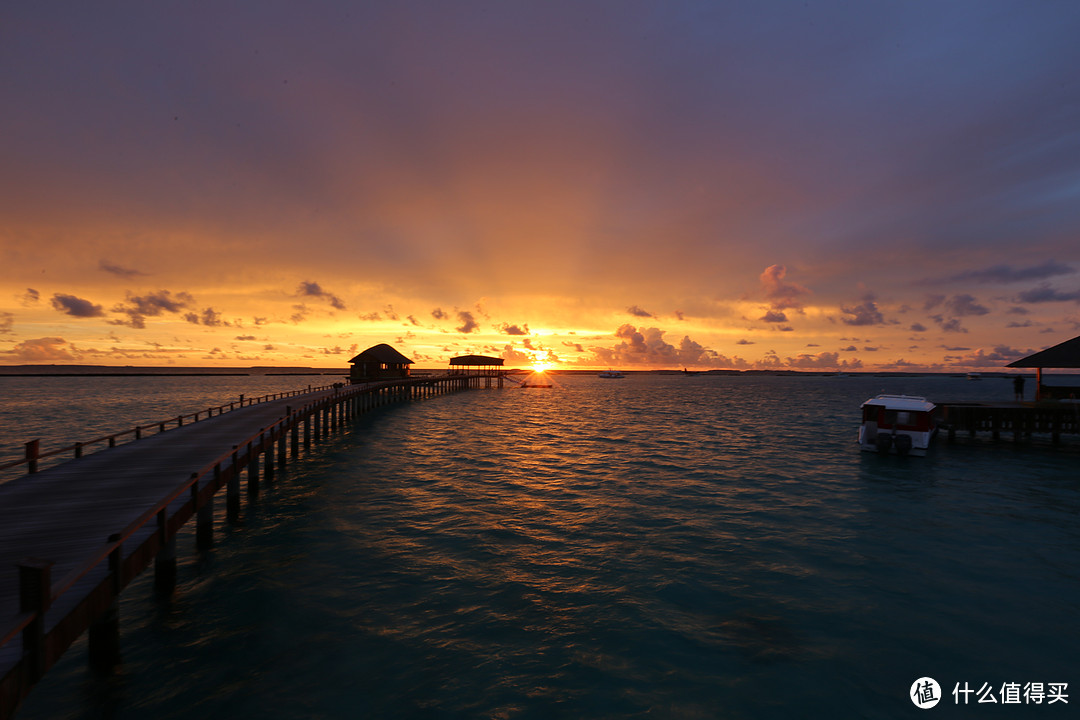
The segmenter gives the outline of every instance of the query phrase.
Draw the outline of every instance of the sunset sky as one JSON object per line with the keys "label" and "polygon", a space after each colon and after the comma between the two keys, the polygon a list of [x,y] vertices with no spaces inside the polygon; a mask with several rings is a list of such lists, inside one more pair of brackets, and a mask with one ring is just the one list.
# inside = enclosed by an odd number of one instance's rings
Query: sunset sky
{"label": "sunset sky", "polygon": [[1080,334],[1080,2],[960,2],[588,2],[349,2],[9,2],[0,7],[0,364],[44,363],[338,367],[363,348],[386,341],[426,368],[467,352],[502,356],[513,366],[544,359],[562,367],[986,370]]}

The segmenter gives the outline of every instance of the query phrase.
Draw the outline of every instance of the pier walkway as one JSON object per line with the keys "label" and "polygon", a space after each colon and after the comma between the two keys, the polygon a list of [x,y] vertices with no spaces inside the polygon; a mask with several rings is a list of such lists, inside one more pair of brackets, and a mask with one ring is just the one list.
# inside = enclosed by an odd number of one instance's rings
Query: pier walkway
{"label": "pier walkway", "polygon": [[0,718],[10,718],[31,688],[85,630],[89,629],[90,664],[105,671],[119,663],[118,595],[133,578],[154,561],[156,589],[166,595],[173,591],[176,572],[176,534],[191,517],[197,518],[197,548],[206,551],[213,545],[214,498],[219,489],[226,487],[226,520],[239,523],[242,474],[249,499],[258,494],[260,481],[272,481],[274,471],[360,413],[381,405],[481,386],[478,378],[459,374],[408,378],[355,385],[343,385],[241,407],[81,457],[0,484]]}
{"label": "pier walkway", "polygon": [[989,432],[993,440],[999,440],[1002,434],[1011,434],[1013,441],[1018,442],[1035,434],[1049,435],[1053,445],[1060,443],[1062,434],[1080,434],[1080,404],[1073,402],[1047,401],[1035,402],[1014,401],[1016,402],[976,403],[948,402],[937,404],[942,419],[938,426],[947,431],[949,440],[954,440],[959,432],[974,438],[978,432]]}

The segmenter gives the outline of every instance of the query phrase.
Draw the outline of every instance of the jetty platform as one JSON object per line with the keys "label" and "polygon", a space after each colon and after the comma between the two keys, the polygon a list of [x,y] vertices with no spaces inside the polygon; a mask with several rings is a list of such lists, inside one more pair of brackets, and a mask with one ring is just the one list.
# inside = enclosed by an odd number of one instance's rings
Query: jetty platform
{"label": "jetty platform", "polygon": [[1013,441],[1020,442],[1037,434],[1049,436],[1053,444],[1059,444],[1063,434],[1080,434],[1080,402],[1038,401],[1033,402],[1015,401],[1011,402],[983,403],[944,402],[937,404],[940,417],[939,428],[947,431],[948,440],[955,440],[959,433],[974,438],[980,433],[990,433],[993,440],[999,440],[1003,435],[1011,435]]}
{"label": "jetty platform", "polygon": [[28,444],[25,474],[0,485],[0,718],[11,718],[31,688],[77,638],[89,629],[90,665],[106,673],[120,662],[118,597],[126,585],[153,562],[155,590],[166,597],[174,591],[176,576],[176,535],[189,519],[196,518],[196,551],[208,551],[213,545],[215,495],[225,487],[225,520],[239,524],[242,505],[241,478],[248,501],[258,495],[261,483],[273,481],[274,472],[363,412],[389,403],[419,399],[491,384],[491,379],[458,373],[335,386],[236,403],[121,433],[133,435],[132,440],[118,444],[117,436],[104,437],[110,447],[85,455],[81,443],[68,448],[70,460],[39,470],[37,448]]}

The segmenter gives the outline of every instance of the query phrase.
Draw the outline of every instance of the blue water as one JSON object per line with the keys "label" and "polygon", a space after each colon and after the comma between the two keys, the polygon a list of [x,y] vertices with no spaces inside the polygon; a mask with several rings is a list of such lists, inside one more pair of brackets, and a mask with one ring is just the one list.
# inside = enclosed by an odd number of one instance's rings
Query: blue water
{"label": "blue water", "polygon": [[[88,673],[82,640],[32,693],[19,718],[473,718],[685,718],[898,717],[920,712],[907,697],[912,683],[923,675],[937,679],[945,697],[933,712],[954,716],[1063,717],[1080,702],[1080,628],[1080,451],[984,440],[937,444],[926,458],[879,457],[856,450],[858,403],[881,391],[926,395],[935,400],[1012,399],[1009,381],[947,378],[631,376],[623,381],[561,375],[554,390],[475,391],[379,409],[287,469],[247,512],[243,528],[220,526],[216,547],[208,557],[185,554],[177,594],[170,602],[154,601],[149,573],[127,589],[122,603],[124,667],[106,681]],[[1068,683],[1069,704],[956,707],[951,690],[966,681],[973,689],[1010,683]]]}

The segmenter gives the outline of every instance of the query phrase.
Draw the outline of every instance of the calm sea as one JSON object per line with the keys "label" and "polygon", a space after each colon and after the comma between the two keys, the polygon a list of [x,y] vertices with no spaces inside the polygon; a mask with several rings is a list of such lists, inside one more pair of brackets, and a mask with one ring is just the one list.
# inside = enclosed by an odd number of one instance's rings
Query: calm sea
{"label": "calm sea", "polygon": [[[149,572],[126,590],[121,606],[124,666],[105,681],[89,673],[82,639],[32,693],[19,718],[683,718],[902,717],[921,713],[908,697],[917,678],[934,677],[943,696],[934,713],[958,717],[1066,717],[1080,702],[1080,451],[984,440],[937,444],[925,458],[882,457],[857,451],[854,441],[861,401],[881,391],[924,395],[939,401],[1012,399],[1012,383],[999,378],[737,377],[637,375],[621,380],[556,375],[554,389],[474,391],[376,410],[278,476],[236,530],[222,525],[212,554],[196,557],[193,537],[184,536],[179,588],[171,602],[154,600]],[[273,389],[238,389],[251,378],[33,379],[34,392],[55,404],[11,433],[11,414],[29,413],[8,377],[4,386],[4,442],[18,447],[27,434],[85,435]],[[138,397],[150,395],[155,403],[128,416]],[[313,379],[266,378],[295,388]]]}

